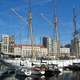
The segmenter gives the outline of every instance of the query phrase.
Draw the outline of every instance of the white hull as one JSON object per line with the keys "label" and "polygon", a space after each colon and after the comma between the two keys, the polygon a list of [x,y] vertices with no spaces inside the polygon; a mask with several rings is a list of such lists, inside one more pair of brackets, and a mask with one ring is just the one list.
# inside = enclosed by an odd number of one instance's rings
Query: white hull
{"label": "white hull", "polygon": [[[46,63],[42,63],[39,61],[33,61],[33,63],[38,65],[45,64],[57,64],[59,66],[57,67],[62,67],[66,66],[71,65],[74,63],[80,63],[80,59],[75,59],[71,60],[44,60],[42,61]],[[32,66],[32,62],[29,60],[22,61],[20,60],[14,60],[8,59],[10,60],[6,59],[8,60],[3,60],[7,63],[9,63],[16,66],[20,67],[20,61],[24,64],[22,65],[28,68],[31,68]]]}

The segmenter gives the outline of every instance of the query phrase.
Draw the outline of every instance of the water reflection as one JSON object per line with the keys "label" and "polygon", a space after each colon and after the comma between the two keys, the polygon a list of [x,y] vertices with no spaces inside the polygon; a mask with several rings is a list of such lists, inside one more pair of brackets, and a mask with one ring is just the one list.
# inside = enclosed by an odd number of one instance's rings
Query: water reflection
{"label": "water reflection", "polygon": [[80,80],[80,72],[69,72],[65,73],[61,75],[54,76],[50,77],[41,76],[37,76],[25,77],[19,76],[15,76],[15,74],[11,75],[13,76],[6,76],[8,77],[3,76],[6,78],[1,79],[0,77],[0,80]]}
{"label": "water reflection", "polygon": [[78,70],[78,72],[66,73],[62,74],[65,76],[63,76],[63,80],[80,80],[80,72]]}
{"label": "water reflection", "polygon": [[24,79],[27,80],[63,80],[61,79],[60,78],[59,76],[55,76],[49,77],[42,76],[40,77],[36,76],[34,77],[28,77]]}
{"label": "water reflection", "polygon": [[49,77],[36,77],[28,78],[30,77],[24,79],[27,80],[80,80],[80,72],[68,72],[70,73],[65,73],[62,75],[55,76]]}
{"label": "water reflection", "polygon": [[73,72],[73,76],[72,80],[80,80],[80,72]]}

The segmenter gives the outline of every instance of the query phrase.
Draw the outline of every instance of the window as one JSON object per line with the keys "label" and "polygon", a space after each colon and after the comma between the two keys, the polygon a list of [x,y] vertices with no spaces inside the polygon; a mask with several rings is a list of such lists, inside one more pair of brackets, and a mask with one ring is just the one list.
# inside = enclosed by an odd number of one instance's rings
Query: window
{"label": "window", "polygon": [[8,42],[8,38],[6,37],[4,37],[4,43],[7,44]]}
{"label": "window", "polygon": [[3,51],[7,51],[7,46],[3,46]]}
{"label": "window", "polygon": [[2,36],[0,34],[0,42],[2,42]]}

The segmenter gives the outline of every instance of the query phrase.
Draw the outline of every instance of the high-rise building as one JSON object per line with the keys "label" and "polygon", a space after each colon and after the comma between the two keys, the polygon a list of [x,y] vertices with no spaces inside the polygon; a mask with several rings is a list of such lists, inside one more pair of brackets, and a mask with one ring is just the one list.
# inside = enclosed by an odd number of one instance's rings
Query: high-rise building
{"label": "high-rise building", "polygon": [[57,48],[57,43],[56,39],[52,39],[52,51],[54,56],[57,56],[58,52],[57,54],[58,50],[57,52],[58,49]]}
{"label": "high-rise building", "polygon": [[75,35],[73,39],[72,41],[71,39],[71,56],[74,56],[78,58],[80,57],[80,32],[76,34]]}
{"label": "high-rise building", "polygon": [[14,47],[13,47],[15,43],[15,40],[13,34],[12,36],[8,35],[0,35],[0,46],[1,44],[0,48],[0,52],[4,53],[8,53],[11,52],[9,53],[14,52]]}
{"label": "high-rise building", "polygon": [[64,56],[62,57],[66,56],[70,57],[70,48],[62,47],[64,48],[60,48],[60,51],[61,57]]}
{"label": "high-rise building", "polygon": [[79,49],[78,47],[79,51],[79,57],[80,55],[80,38],[79,41]]}
{"label": "high-rise building", "polygon": [[43,44],[46,49],[47,47],[48,39],[47,41],[48,38],[47,37],[43,37]]}
{"label": "high-rise building", "polygon": [[57,56],[57,42],[55,38],[43,37],[43,42],[44,48],[45,46],[48,50],[48,55],[51,56]]}

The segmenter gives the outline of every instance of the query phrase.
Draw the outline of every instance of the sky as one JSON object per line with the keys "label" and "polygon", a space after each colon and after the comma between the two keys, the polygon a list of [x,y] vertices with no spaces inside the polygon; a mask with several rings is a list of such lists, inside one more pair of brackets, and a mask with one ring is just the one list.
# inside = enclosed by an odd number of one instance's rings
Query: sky
{"label": "sky", "polygon": [[[77,16],[76,20],[77,22],[77,29],[79,29],[80,28],[79,24],[80,26],[80,20],[79,22],[80,16],[80,0],[32,0],[32,26],[33,30],[34,42],[36,44],[40,44],[41,42],[41,40],[43,36],[54,37],[55,32],[54,31],[54,25],[53,25],[52,26],[48,24],[48,22],[41,17],[41,14],[44,14],[52,24],[53,24],[54,16],[54,12],[55,14],[54,10],[55,8],[53,7],[56,7],[56,14],[58,17],[58,30],[60,34],[60,41],[62,45],[63,43],[63,45],[71,42],[72,37],[73,39],[73,35],[72,35],[74,30],[73,25],[73,20],[72,22],[73,16],[73,9],[75,6],[75,12]],[[25,23],[28,21],[28,17],[27,14],[28,16],[29,7],[28,0],[0,0],[0,34],[4,34],[15,35],[16,43],[20,43],[25,44],[29,43],[29,36],[28,25]],[[16,10],[18,14],[22,16],[24,20],[19,19],[19,17],[14,14],[11,10],[11,8],[15,9]],[[56,6],[55,4],[56,2]]]}

